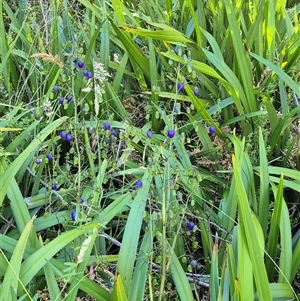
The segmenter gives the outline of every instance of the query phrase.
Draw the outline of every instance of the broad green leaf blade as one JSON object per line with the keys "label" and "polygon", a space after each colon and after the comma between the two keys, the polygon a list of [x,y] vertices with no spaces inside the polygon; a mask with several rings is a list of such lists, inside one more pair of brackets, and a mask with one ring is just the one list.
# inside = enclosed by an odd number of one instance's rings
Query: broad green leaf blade
{"label": "broad green leaf blade", "polygon": [[122,279],[126,293],[126,296],[129,296],[130,284],[132,279],[134,266],[136,258],[138,242],[142,223],[143,215],[144,209],[145,211],[146,200],[150,187],[152,180],[152,176],[150,176],[148,169],[145,169],[145,172],[142,178],[143,187],[139,188],[133,201],[131,207],[128,217],[123,237],[123,242],[120,251],[118,265],[118,270]]}
{"label": "broad green leaf blade", "polygon": [[267,234],[268,220],[268,215],[265,213],[269,211],[269,181],[268,166],[266,150],[262,133],[262,129],[260,127],[259,129],[259,151],[260,157],[259,155],[260,161],[260,191],[259,212],[259,221],[261,225],[265,237],[265,239]]}
{"label": "broad green leaf blade", "polygon": [[[141,300],[141,296],[145,296],[145,288],[147,279],[147,275],[149,267],[149,261],[150,257],[145,254],[151,254],[152,244],[152,234],[149,229],[149,231],[145,233],[139,252],[137,259],[130,290],[129,300]],[[153,231],[153,229],[150,230]]]}
{"label": "broad green leaf blade", "polygon": [[182,267],[175,253],[173,252],[172,252],[170,264],[169,268],[170,268],[171,275],[176,287],[176,289],[180,297],[180,300],[190,301],[194,300],[190,284],[189,283]]}
{"label": "broad green leaf blade", "polygon": [[266,289],[269,285],[266,271],[264,267],[264,264],[261,247],[258,240],[256,226],[254,223],[252,218],[248,218],[253,215],[252,214],[248,201],[248,198],[244,188],[241,173],[242,172],[241,165],[239,158],[234,155],[233,156],[234,177],[236,181],[238,197],[239,213],[239,217],[240,221],[243,225],[245,238],[247,243],[248,251],[252,262],[254,278],[259,298],[262,300],[268,301],[272,300],[271,294],[269,289]]}

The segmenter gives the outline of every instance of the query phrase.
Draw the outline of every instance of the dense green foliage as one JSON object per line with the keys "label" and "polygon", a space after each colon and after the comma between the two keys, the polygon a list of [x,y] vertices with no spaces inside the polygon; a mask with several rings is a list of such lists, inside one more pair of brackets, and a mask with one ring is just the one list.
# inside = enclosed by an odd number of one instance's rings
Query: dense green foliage
{"label": "dense green foliage", "polygon": [[299,300],[300,288],[300,105],[300,26],[300,4],[277,0],[254,1],[216,0],[157,1],[147,0],[123,2],[119,0],[42,1],[1,1],[0,14],[0,300],[184,300]]}

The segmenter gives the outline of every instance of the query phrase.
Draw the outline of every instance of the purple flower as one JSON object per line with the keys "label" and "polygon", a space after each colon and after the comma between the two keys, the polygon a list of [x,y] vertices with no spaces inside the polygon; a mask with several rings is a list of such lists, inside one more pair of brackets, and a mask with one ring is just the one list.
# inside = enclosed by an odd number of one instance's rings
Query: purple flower
{"label": "purple flower", "polygon": [[211,125],[208,130],[209,130],[210,135],[211,134],[214,134],[216,130],[215,127]]}
{"label": "purple flower", "polygon": [[77,65],[79,68],[83,68],[84,64],[85,63],[80,60],[77,61]]}
{"label": "purple flower", "polygon": [[194,87],[194,90],[193,91],[195,96],[198,97],[200,93],[199,94],[199,90],[198,87]]}
{"label": "purple flower", "polygon": [[72,100],[73,99],[71,95],[67,95],[66,99],[69,104]]}
{"label": "purple flower", "polygon": [[111,136],[117,137],[117,131],[113,129],[111,132]]}
{"label": "purple flower", "polygon": [[57,93],[59,90],[59,88],[56,84],[53,88],[53,92]]}
{"label": "purple flower", "polygon": [[66,140],[67,136],[68,135],[66,131],[61,131],[60,136],[62,140]]}
{"label": "purple flower", "polygon": [[49,162],[52,162],[53,160],[53,156],[51,154],[47,154],[46,158],[47,158]]}
{"label": "purple flower", "polygon": [[195,224],[192,222],[188,222],[187,225],[188,230],[192,231],[194,228]]}
{"label": "purple flower", "polygon": [[177,92],[182,92],[184,89],[184,84],[181,82],[180,81],[177,85]]}
{"label": "purple flower", "polygon": [[148,130],[146,134],[149,139],[150,137],[150,140],[153,136],[153,134],[151,130]]}
{"label": "purple flower", "polygon": [[89,79],[93,78],[93,73],[89,71],[87,74],[87,78]]}
{"label": "purple flower", "polygon": [[66,141],[71,142],[73,141],[73,138],[71,134],[67,134],[66,139]]}
{"label": "purple flower", "polygon": [[88,70],[84,69],[86,70],[83,70],[83,74],[86,78],[88,74]]}
{"label": "purple flower", "polygon": [[106,131],[110,130],[111,126],[109,122],[105,122],[103,126],[103,129]]}
{"label": "purple flower", "polygon": [[57,188],[57,185],[53,183],[51,186],[52,190],[55,190],[56,192]]}
{"label": "purple flower", "polygon": [[59,104],[63,104],[64,100],[64,98],[63,97],[59,97],[58,100]]}
{"label": "purple flower", "polygon": [[76,218],[76,210],[73,209],[71,212],[71,218],[74,222]]}
{"label": "purple flower", "polygon": [[190,264],[192,268],[196,268],[197,264],[197,261],[196,260],[192,260],[190,263]]}
{"label": "purple flower", "polygon": [[38,157],[35,162],[38,166],[41,162],[41,161]]}
{"label": "purple flower", "polygon": [[171,129],[172,130],[168,130],[167,135],[169,138],[173,138],[175,135],[175,131]]}
{"label": "purple flower", "polygon": [[142,181],[140,180],[138,180],[135,184],[136,189],[137,188],[141,188],[143,185]]}

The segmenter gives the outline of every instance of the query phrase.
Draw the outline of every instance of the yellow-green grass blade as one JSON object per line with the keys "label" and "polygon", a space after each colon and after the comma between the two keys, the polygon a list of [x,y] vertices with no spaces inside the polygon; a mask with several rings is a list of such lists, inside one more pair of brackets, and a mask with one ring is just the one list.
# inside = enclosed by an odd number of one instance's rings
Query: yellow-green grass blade
{"label": "yellow-green grass blade", "polygon": [[277,254],[277,250],[279,234],[279,229],[281,213],[282,208],[283,196],[283,175],[281,175],[278,189],[275,194],[274,192],[275,198],[274,211],[271,218],[270,227],[266,252],[267,252],[266,263],[266,268],[268,275],[269,279],[272,280],[274,275],[276,258]]}
{"label": "yellow-green grass blade", "polygon": [[[126,295],[126,293],[122,279],[122,277],[118,274],[114,284],[114,287],[113,292],[111,297],[111,301],[125,301],[129,300]],[[131,299],[134,300],[139,300],[137,299]]]}
{"label": "yellow-green grass blade", "polygon": [[233,250],[232,245],[228,244],[226,244],[227,256],[227,264],[228,272],[229,284],[231,300],[235,292],[235,280],[237,276],[237,268],[236,261]]}
{"label": "yellow-green grass blade", "polygon": [[142,225],[143,213],[145,209],[146,201],[152,180],[152,176],[150,175],[148,169],[145,169],[142,179],[143,186],[139,188],[133,201],[128,217],[123,237],[123,242],[120,251],[118,265],[118,270],[122,279],[126,293],[126,296],[129,296],[130,286],[133,274],[133,270],[135,262],[141,227]]}
{"label": "yellow-green grass blade", "polygon": [[284,81],[293,91],[299,98],[300,96],[300,91],[299,87],[293,79],[285,73],[282,69],[271,62],[262,57],[257,55],[257,54],[250,52],[249,53],[250,55],[274,71],[280,79]]}
{"label": "yellow-green grass blade", "polygon": [[299,269],[300,265],[300,229],[298,229],[297,233],[294,235],[293,240],[293,247],[292,252],[293,250],[292,259],[292,266],[291,275],[291,279],[295,279],[294,278]]}
{"label": "yellow-green grass blade", "polygon": [[264,29],[264,40],[265,38],[264,45],[265,53],[264,58],[265,56],[267,60],[272,61],[274,60],[275,52],[276,52],[275,47],[275,36],[276,32],[275,23],[275,14],[276,16],[274,2],[273,0],[268,0],[264,2],[264,23],[263,21]]}
{"label": "yellow-green grass blade", "polygon": [[192,41],[179,31],[178,31],[174,28],[164,24],[149,22],[149,24],[160,29],[154,30],[150,30],[142,28],[137,28],[129,26],[125,26],[119,27],[123,30],[128,33],[134,34],[148,38],[151,38],[155,40],[161,40],[165,42],[174,43],[176,44],[181,43],[193,43]]}
{"label": "yellow-green grass blade", "polygon": [[[192,18],[190,19],[192,20],[194,24],[194,28],[196,36],[196,42],[198,46],[202,47],[202,39],[200,30],[200,26],[198,26],[199,22],[199,19],[196,14],[194,7],[194,5],[191,0],[187,0],[187,4],[189,8],[190,13]],[[198,10],[201,10],[201,7],[198,6]],[[203,24],[203,19],[202,22]],[[199,2],[198,3],[199,5]]]}
{"label": "yellow-green grass blade", "polygon": [[268,284],[268,280],[266,271],[264,267],[264,264],[261,247],[257,235],[257,225],[253,222],[254,218],[250,218],[252,214],[248,201],[248,198],[245,190],[243,184],[241,173],[242,172],[240,159],[234,155],[233,156],[234,177],[236,181],[238,198],[239,214],[239,220],[243,227],[243,233],[244,237],[252,264],[253,271],[255,283],[259,298],[266,301],[271,301],[272,299]]}
{"label": "yellow-green grass blade", "polygon": [[[240,288],[240,295],[242,300],[253,300],[254,296],[253,270],[252,262],[249,254],[245,232],[242,221],[237,227],[238,231],[238,250],[237,255],[238,259],[237,264],[237,278],[239,282]],[[251,220],[251,215],[247,217]]]}
{"label": "yellow-green grass blade", "polygon": [[[270,283],[269,285],[272,296],[272,300],[274,301],[289,300],[295,300],[294,298],[295,296],[291,287],[291,286],[285,283]],[[260,301],[256,293],[256,295],[254,299],[256,301]]]}
{"label": "yellow-green grass blade", "polygon": [[235,11],[233,5],[233,3],[229,0],[223,0],[225,7],[227,15],[230,31],[233,43],[233,46],[235,54],[236,60],[238,60],[238,72],[237,77],[241,78],[241,82],[243,86],[244,91],[244,95],[247,95],[247,98],[245,102],[243,102],[246,112],[254,112],[258,110],[253,88],[251,66],[249,57],[245,50],[240,31],[241,30],[238,26],[239,23],[235,15]]}
{"label": "yellow-green grass blade", "polygon": [[96,218],[97,221],[104,225],[108,224],[116,215],[124,210],[125,206],[130,202],[131,198],[131,197],[130,193],[126,193],[121,195],[116,199],[109,205],[100,212],[99,217]]}
{"label": "yellow-green grass blade", "polygon": [[84,272],[87,267],[87,265],[91,252],[94,247],[95,241],[98,235],[98,230],[99,232],[98,226],[93,228],[93,229],[84,240],[81,245],[79,253],[76,259],[76,264],[77,266],[75,271],[76,275],[75,276],[71,282],[69,287],[67,297],[64,299],[67,301],[72,301],[76,299],[77,294],[79,287],[79,285],[83,278],[85,278]]}
{"label": "yellow-green grass blade", "polygon": [[218,243],[215,243],[212,252],[211,260],[210,279],[210,288],[209,293],[210,291],[210,296],[211,300],[217,300],[219,293],[220,286],[219,275],[218,248]]}
{"label": "yellow-green grass blade", "polygon": [[2,290],[0,296],[0,300],[12,300],[11,292],[10,287],[16,293],[18,289],[20,277],[20,272],[23,255],[30,233],[33,229],[33,224],[34,216],[26,225],[17,243],[9,263],[8,268],[5,273],[2,285]]}
{"label": "yellow-green grass blade", "polygon": [[67,120],[67,117],[63,117],[54,121],[44,128],[34,139],[20,155],[14,160],[0,177],[0,182],[2,186],[0,190],[0,208],[2,205],[2,203],[5,196],[10,183],[22,165],[36,148],[45,140],[47,136],[51,134],[55,129]]}
{"label": "yellow-green grass blade", "polygon": [[16,224],[20,235],[22,233],[26,225],[29,221],[31,218],[23,197],[19,187],[15,179],[16,178],[12,178],[9,186],[7,190],[7,196],[10,201],[10,206],[14,217],[16,221]]}
{"label": "yellow-green grass blade", "polygon": [[[153,104],[152,109],[152,116],[155,116],[158,105],[158,101],[159,99],[158,94],[154,91],[156,91],[156,87],[161,87],[158,83],[157,65],[155,47],[152,39],[149,38],[148,41],[149,53],[149,57],[151,69],[150,71],[151,81],[151,87],[155,87],[151,89],[151,103]],[[152,118],[152,130],[157,133],[159,126],[159,122],[157,118]]]}
{"label": "yellow-green grass blade", "polygon": [[283,283],[288,283],[292,282],[291,274],[292,266],[292,243],[291,232],[292,234],[291,225],[289,211],[286,204],[285,200],[283,198],[283,200],[280,223],[280,241],[281,249],[279,265],[280,271],[278,279],[278,282]]}
{"label": "yellow-green grass blade", "polygon": [[[279,271],[278,282],[283,283],[289,283],[291,280],[292,258],[292,248],[291,227],[290,218],[288,209],[285,201],[282,196],[282,203],[279,214],[280,214],[279,231],[280,229],[280,247],[281,253],[280,251]],[[281,192],[277,186],[272,183],[272,187],[273,193],[277,196]],[[282,185],[283,178],[281,175],[279,186]],[[276,214],[275,210],[276,208],[276,203],[272,217]],[[277,197],[276,200],[277,202]]]}
{"label": "yellow-green grass blade", "polygon": [[260,193],[259,210],[259,214],[258,218],[262,228],[264,235],[265,239],[266,238],[268,226],[268,214],[267,214],[269,210],[269,179],[268,164],[265,144],[261,128],[259,128],[259,156],[260,172],[259,177],[260,175]]}

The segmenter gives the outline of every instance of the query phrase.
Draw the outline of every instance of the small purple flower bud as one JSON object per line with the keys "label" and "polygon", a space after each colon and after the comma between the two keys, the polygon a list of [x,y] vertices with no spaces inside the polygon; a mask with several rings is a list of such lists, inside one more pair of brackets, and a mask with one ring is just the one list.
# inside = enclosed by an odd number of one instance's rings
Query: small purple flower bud
{"label": "small purple flower bud", "polygon": [[88,70],[85,69],[83,72],[83,74],[86,78],[88,74]]}
{"label": "small purple flower bud", "polygon": [[41,162],[41,159],[37,158],[35,162],[38,166]]}
{"label": "small purple flower bud", "polygon": [[66,139],[66,141],[71,142],[73,141],[73,138],[71,134],[67,134]]}
{"label": "small purple flower bud", "polygon": [[111,132],[111,136],[117,137],[117,131],[113,129]]}
{"label": "small purple flower bud", "polygon": [[136,189],[137,188],[141,188],[143,185],[142,181],[140,180],[138,180],[135,184]]}
{"label": "small purple flower bud", "polygon": [[59,88],[56,84],[53,88],[53,92],[57,93],[59,90]]}
{"label": "small purple flower bud", "polygon": [[72,100],[73,99],[71,95],[67,95],[66,99],[69,104]]}
{"label": "small purple flower bud", "polygon": [[198,97],[200,93],[199,94],[199,90],[198,87],[194,87],[194,91],[193,91],[195,96]]}
{"label": "small purple flower bud", "polygon": [[57,185],[56,184],[52,184],[51,188],[53,188],[51,189],[56,191],[57,189]]}
{"label": "small purple flower bud", "polygon": [[62,140],[66,140],[67,136],[68,135],[66,131],[61,131],[60,136]]}
{"label": "small purple flower bud", "polygon": [[87,78],[89,79],[93,78],[93,73],[89,71],[87,74]]}
{"label": "small purple flower bud", "polygon": [[64,100],[64,98],[63,97],[59,97],[58,100],[59,104],[63,104]]}
{"label": "small purple flower bud", "polygon": [[177,92],[182,92],[184,89],[184,84],[181,82],[180,81],[177,85]]}
{"label": "small purple flower bud", "polygon": [[103,126],[103,129],[106,131],[110,130],[111,126],[109,122],[105,122]]}
{"label": "small purple flower bud", "polygon": [[214,134],[216,130],[214,126],[210,126],[209,128],[209,132],[210,134]]}
{"label": "small purple flower bud", "polygon": [[47,154],[46,158],[47,158],[49,162],[52,162],[53,160],[53,156],[51,154]]}
{"label": "small purple flower bud", "polygon": [[76,210],[73,209],[71,212],[71,218],[74,222],[76,218]]}
{"label": "small purple flower bud", "polygon": [[195,225],[193,222],[188,222],[187,225],[188,230],[192,231]]}
{"label": "small purple flower bud", "polygon": [[192,268],[196,268],[197,264],[197,261],[196,260],[192,260],[190,263],[190,264]]}
{"label": "small purple flower bud", "polygon": [[172,130],[168,130],[167,135],[169,138],[173,138],[175,135],[175,131],[171,129]]}
{"label": "small purple flower bud", "polygon": [[84,64],[85,63],[80,60],[77,61],[77,65],[79,68],[83,68]]}
{"label": "small purple flower bud", "polygon": [[153,134],[151,130],[148,130],[146,134],[149,139],[151,139],[153,136]]}

